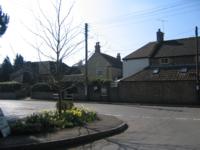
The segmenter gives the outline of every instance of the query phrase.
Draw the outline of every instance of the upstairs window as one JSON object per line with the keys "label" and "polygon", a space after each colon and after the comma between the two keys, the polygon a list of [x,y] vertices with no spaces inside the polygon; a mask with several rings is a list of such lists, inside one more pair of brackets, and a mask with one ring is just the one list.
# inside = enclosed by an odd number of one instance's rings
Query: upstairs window
{"label": "upstairs window", "polygon": [[161,64],[169,64],[169,58],[161,58],[160,61]]}
{"label": "upstairs window", "polygon": [[103,70],[99,69],[97,69],[96,72],[96,76],[102,76],[103,74]]}

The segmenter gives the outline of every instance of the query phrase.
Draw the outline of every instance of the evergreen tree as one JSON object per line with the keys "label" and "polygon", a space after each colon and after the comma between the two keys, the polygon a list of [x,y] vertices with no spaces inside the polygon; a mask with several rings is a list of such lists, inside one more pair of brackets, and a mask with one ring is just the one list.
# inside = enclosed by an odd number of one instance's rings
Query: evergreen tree
{"label": "evergreen tree", "polygon": [[17,54],[15,59],[14,60],[14,69],[15,71],[21,69],[23,67],[24,63],[24,59],[22,55],[18,54]]}
{"label": "evergreen tree", "polygon": [[7,26],[9,22],[9,16],[3,12],[1,6],[0,7],[0,36],[2,36],[5,32],[7,28]]}
{"label": "evergreen tree", "polygon": [[4,60],[1,67],[1,81],[9,81],[10,77],[9,79],[11,73],[13,72],[13,67],[8,56],[4,59]]}

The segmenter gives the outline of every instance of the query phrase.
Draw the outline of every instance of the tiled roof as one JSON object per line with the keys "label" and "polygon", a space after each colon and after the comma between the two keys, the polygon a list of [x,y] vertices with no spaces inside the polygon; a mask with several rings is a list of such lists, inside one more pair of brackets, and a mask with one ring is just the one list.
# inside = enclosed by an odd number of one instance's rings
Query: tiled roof
{"label": "tiled roof", "polygon": [[118,68],[122,68],[122,62],[116,58],[113,57],[102,53],[100,53],[112,66]]}
{"label": "tiled roof", "polygon": [[139,58],[146,58],[151,57],[152,53],[154,52],[155,48],[158,43],[156,42],[151,42],[147,44],[135,51],[130,54],[124,58],[122,59],[125,60]]}
{"label": "tiled roof", "polygon": [[[123,81],[181,81],[185,80],[186,81],[191,80],[195,80],[196,78],[196,74],[194,66],[193,68],[180,67],[178,68],[147,68],[137,73],[122,80]],[[187,70],[184,70],[185,69]]]}
{"label": "tiled roof", "polygon": [[[151,42],[147,44],[130,54],[124,58],[123,58],[124,60],[133,59],[143,58],[156,57],[169,57],[182,56],[195,55],[196,51],[196,39],[195,37],[191,37],[189,38],[179,39],[164,41],[160,43],[156,42]],[[200,41],[200,38],[199,39]]]}
{"label": "tiled roof", "polygon": [[162,45],[155,55],[154,57],[167,57],[182,56],[195,55],[196,53],[196,39],[195,37],[191,37],[191,38],[180,39],[174,40],[164,41],[162,44]]}

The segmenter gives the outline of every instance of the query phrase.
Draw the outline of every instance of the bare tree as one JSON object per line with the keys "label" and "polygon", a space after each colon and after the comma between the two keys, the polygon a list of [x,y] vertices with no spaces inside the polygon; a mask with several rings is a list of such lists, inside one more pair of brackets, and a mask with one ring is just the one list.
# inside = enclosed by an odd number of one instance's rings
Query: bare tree
{"label": "bare tree", "polygon": [[[37,43],[31,43],[31,46],[35,48],[38,52],[40,59],[42,56],[47,58],[56,62],[56,71],[55,75],[52,75],[50,79],[50,83],[57,87],[58,89],[59,104],[61,104],[63,88],[61,84],[61,80],[63,75],[61,71],[61,69],[62,61],[67,58],[75,52],[83,42],[83,39],[77,37],[79,37],[80,36],[81,30],[79,26],[73,26],[73,17],[71,16],[72,10],[74,6],[74,3],[70,5],[67,10],[63,10],[63,0],[54,0],[56,1],[51,1],[51,3],[53,7],[54,13],[53,11],[54,16],[50,16],[44,12],[40,5],[38,6],[40,15],[35,15],[35,19],[37,24],[37,31],[33,31],[33,29],[29,28],[29,31],[36,37],[37,41]],[[61,111],[59,108],[59,112]],[[46,12],[49,13],[51,12]]]}
{"label": "bare tree", "polygon": [[5,13],[3,12],[1,6],[0,7],[0,36],[2,36],[5,32],[7,30],[7,26],[9,22],[9,16]]}

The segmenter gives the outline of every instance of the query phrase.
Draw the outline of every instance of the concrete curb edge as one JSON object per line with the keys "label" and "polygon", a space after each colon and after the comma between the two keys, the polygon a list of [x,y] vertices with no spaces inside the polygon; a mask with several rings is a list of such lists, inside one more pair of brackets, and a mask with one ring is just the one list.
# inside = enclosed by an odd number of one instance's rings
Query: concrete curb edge
{"label": "concrete curb edge", "polygon": [[46,142],[37,143],[20,145],[3,147],[4,148],[0,148],[0,150],[26,150],[26,149],[30,150],[34,150],[49,149],[47,150],[54,149],[60,147],[66,146],[64,147],[69,148],[74,147],[90,143],[91,142],[115,135],[118,134],[122,133],[124,131],[128,128],[128,125],[124,122],[119,125],[110,129],[99,132],[93,133],[86,135],[84,135],[68,139],[64,139],[52,141]]}

